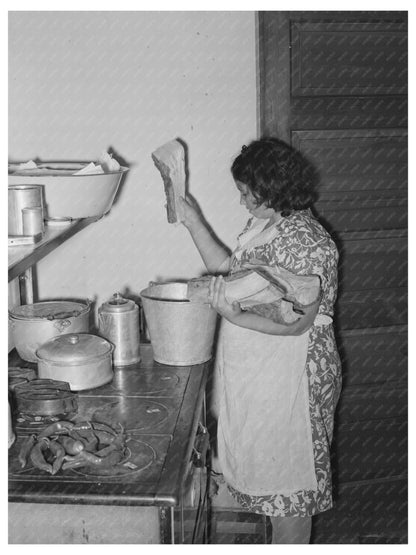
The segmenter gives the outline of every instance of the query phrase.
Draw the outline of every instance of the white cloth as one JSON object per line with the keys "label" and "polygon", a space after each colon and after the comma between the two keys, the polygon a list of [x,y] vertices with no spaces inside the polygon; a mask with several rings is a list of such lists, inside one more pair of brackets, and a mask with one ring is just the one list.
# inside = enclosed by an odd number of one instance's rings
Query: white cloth
{"label": "white cloth", "polygon": [[218,427],[218,454],[220,467],[226,481],[238,491],[252,495],[287,494],[302,489],[317,489],[316,481],[309,410],[308,380],[305,367],[307,352],[309,332],[299,336],[274,336],[238,327],[223,319],[217,351],[216,370],[219,374],[221,388]]}
{"label": "white cloth", "polygon": [[[300,490],[317,490],[309,406],[309,387],[306,366],[309,330],[300,336],[275,336],[236,326],[223,318],[221,324],[215,366],[213,413],[219,412],[217,437],[219,470],[223,473],[226,482],[240,492],[257,496],[279,494],[289,495]],[[238,238],[238,245],[232,256],[239,260],[242,252],[250,248],[270,242],[278,233],[276,226],[264,229],[268,221],[255,219],[250,228]],[[318,314],[313,325],[327,325],[333,321],[330,317]]]}
{"label": "white cloth", "polygon": [[237,240],[237,246],[233,253],[233,257],[239,260],[243,251],[247,250],[249,248],[253,248],[257,246],[271,242],[278,234],[278,228],[274,225],[266,228],[268,221],[267,219],[261,219],[253,217],[251,225],[248,230],[241,234],[240,235]]}

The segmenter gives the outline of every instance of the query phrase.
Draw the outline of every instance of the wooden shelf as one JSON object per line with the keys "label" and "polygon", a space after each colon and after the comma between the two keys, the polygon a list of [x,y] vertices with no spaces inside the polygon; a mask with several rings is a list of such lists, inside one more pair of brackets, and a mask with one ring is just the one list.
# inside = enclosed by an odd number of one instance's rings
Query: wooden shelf
{"label": "wooden shelf", "polygon": [[66,225],[46,225],[44,236],[41,241],[33,245],[10,247],[8,249],[8,282],[14,279],[55,249],[64,242],[77,233],[92,223],[101,218],[99,217],[92,217],[77,220],[73,220]]}

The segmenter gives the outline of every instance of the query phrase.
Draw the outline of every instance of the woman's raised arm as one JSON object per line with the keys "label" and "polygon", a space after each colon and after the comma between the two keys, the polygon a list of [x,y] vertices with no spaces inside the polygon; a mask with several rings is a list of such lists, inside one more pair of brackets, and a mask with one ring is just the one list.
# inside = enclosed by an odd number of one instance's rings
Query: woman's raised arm
{"label": "woman's raised arm", "polygon": [[189,232],[196,246],[209,273],[227,273],[229,269],[230,256],[227,250],[215,237],[205,222],[196,207],[187,199],[180,198],[179,202],[181,203],[183,210],[184,218],[182,222]]}

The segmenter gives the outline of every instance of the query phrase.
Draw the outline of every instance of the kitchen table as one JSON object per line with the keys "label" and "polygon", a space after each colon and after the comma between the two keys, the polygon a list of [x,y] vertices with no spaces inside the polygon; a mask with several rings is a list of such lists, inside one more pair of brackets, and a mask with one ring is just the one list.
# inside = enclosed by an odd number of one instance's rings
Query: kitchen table
{"label": "kitchen table", "polygon": [[[28,464],[23,470],[20,466],[17,458],[24,437],[45,427],[46,419],[39,421],[30,416],[14,412],[14,429],[17,439],[9,451],[9,543],[138,543],[203,543],[206,520],[207,478],[208,434],[205,425],[205,386],[210,363],[184,367],[163,365],[153,361],[151,344],[141,344],[141,362],[131,366],[114,369],[113,382],[95,389],[78,392],[78,412],[65,418],[75,421],[88,420],[123,426],[128,436],[126,459],[109,475],[88,467],[60,471],[53,476]],[[9,365],[35,367],[20,360],[9,361]]]}

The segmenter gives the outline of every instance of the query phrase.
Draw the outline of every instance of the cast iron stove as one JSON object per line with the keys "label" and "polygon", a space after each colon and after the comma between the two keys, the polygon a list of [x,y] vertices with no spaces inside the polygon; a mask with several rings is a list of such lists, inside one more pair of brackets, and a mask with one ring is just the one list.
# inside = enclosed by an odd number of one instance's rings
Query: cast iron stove
{"label": "cast iron stove", "polygon": [[154,362],[150,345],[142,345],[141,354],[143,360],[139,364],[115,369],[113,381],[99,388],[78,392],[78,410],[76,414],[69,414],[64,418],[75,422],[90,421],[106,423],[118,430],[121,424],[127,435],[127,452],[121,463],[109,469],[98,470],[91,467],[62,470],[52,476],[30,465],[21,470],[17,457],[24,437],[31,433],[37,433],[55,418],[39,419],[16,413],[15,428],[17,439],[15,444],[9,451],[9,500],[16,502],[75,503],[82,497],[82,503],[171,507],[181,507],[186,493],[185,488],[195,452],[199,455],[199,462],[204,460],[208,444],[204,415],[204,391],[208,364],[189,367],[178,367],[162,365]]}

